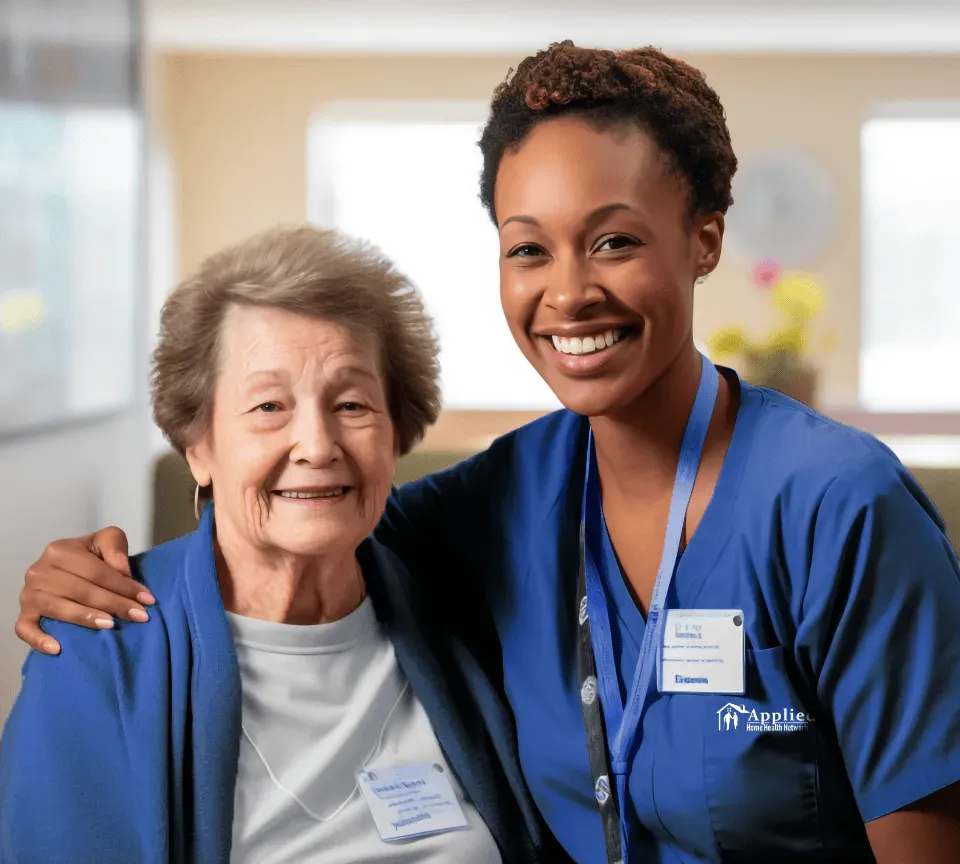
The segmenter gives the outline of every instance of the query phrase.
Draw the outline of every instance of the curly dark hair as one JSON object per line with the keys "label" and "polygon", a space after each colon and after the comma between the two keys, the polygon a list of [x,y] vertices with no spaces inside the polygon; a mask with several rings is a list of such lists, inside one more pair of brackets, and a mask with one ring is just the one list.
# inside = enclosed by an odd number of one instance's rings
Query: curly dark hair
{"label": "curly dark hair", "polygon": [[654,48],[620,51],[580,48],[568,39],[524,59],[495,90],[488,119],[479,142],[483,157],[480,198],[495,224],[494,191],[497,173],[504,153],[522,142],[533,127],[544,120],[566,115],[579,115],[601,129],[629,122],[638,125],[672,158],[676,172],[687,184],[691,213],[725,212],[732,203],[731,182],[737,166],[722,104],[699,70]]}

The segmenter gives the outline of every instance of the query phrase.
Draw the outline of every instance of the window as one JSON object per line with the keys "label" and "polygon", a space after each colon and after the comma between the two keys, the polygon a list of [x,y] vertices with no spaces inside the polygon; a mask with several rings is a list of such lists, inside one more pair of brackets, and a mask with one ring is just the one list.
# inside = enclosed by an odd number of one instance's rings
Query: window
{"label": "window", "polygon": [[531,410],[558,408],[559,403],[517,348],[503,318],[498,293],[498,242],[495,229],[477,199],[481,157],[476,145],[487,109],[486,104],[434,103],[366,103],[331,105],[310,126],[308,137],[308,217],[318,225],[337,228],[376,243],[416,283],[436,324],[441,346],[442,382],[445,406],[452,409]]}
{"label": "window", "polygon": [[0,194],[0,406],[0,439],[46,426],[128,410],[142,390],[135,339],[140,310],[142,208],[141,203],[142,141],[140,82],[140,3],[135,0],[88,0],[70,3],[28,0],[0,2]]}
{"label": "window", "polygon": [[955,258],[960,244],[960,173],[957,169],[957,156],[960,152],[960,107],[951,116],[941,109],[938,120],[928,116],[885,116],[868,121],[862,129],[862,274],[863,284],[860,394],[863,407],[877,411],[935,412],[960,410],[960,275]]}
{"label": "window", "polygon": [[0,103],[0,371],[0,401],[5,407],[0,419],[0,436],[35,427],[127,409],[136,392],[134,361],[137,287],[140,281],[139,238],[140,122],[136,114],[125,108],[48,107],[19,103]]}

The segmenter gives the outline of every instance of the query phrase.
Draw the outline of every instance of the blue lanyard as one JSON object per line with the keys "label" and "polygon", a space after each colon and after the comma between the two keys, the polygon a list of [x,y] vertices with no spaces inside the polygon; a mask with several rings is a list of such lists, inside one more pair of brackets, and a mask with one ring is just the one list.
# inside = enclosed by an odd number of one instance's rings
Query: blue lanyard
{"label": "blue lanyard", "polygon": [[[705,358],[701,358],[702,371],[696,398],[683,436],[667,524],[662,555],[647,617],[647,621],[636,670],[624,704],[621,700],[606,595],[585,539],[587,522],[594,526],[602,517],[597,473],[594,467],[594,446],[591,432],[588,441],[588,455],[580,527],[580,580],[578,599],[582,648],[579,659],[582,700],[596,796],[605,820],[608,861],[628,861],[630,844],[626,786],[629,763],[638,743],[641,722],[649,697],[663,636],[666,602],[679,555],[684,524],[717,394],[719,377],[715,367]],[[606,763],[616,782],[616,800],[610,800],[604,789],[609,787]],[[602,713],[591,697],[592,687],[599,691]],[[619,833],[610,823],[615,813],[619,826]],[[606,739],[602,754],[597,749]]]}

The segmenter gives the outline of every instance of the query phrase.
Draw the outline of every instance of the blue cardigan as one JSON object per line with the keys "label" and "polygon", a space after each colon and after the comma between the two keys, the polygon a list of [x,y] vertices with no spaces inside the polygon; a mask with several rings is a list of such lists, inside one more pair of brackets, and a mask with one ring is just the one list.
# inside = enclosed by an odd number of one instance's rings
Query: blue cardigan
{"label": "blue cardigan", "polygon": [[[196,532],[130,559],[134,574],[158,598],[148,624],[118,623],[113,631],[92,631],[51,620],[44,625],[64,646],[59,657],[31,653],[24,665],[22,688],[0,742],[0,863],[5,864],[111,864],[228,863],[240,733],[241,687],[236,655],[220,595],[212,550],[213,512],[209,505]],[[358,552],[377,615],[392,640],[399,662],[429,716],[445,754],[500,847],[505,862],[543,861],[541,822],[528,796],[517,762],[514,726],[498,685],[499,648],[478,621],[476,610],[464,610],[463,621],[438,620],[397,556],[370,539]]]}

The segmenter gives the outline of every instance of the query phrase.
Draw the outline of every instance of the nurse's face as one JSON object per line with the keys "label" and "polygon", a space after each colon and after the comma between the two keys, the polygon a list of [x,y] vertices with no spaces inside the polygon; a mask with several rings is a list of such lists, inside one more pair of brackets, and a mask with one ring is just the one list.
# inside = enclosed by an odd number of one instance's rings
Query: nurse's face
{"label": "nurse's face", "polygon": [[500,238],[501,301],[508,324],[519,347],[567,409],[583,415],[602,416],[628,409],[680,358],[687,359],[694,350],[692,335],[692,302],[695,279],[713,270],[720,257],[723,229],[723,215],[690,216],[686,188],[659,147],[637,127],[628,125],[600,130],[573,116],[540,122],[518,148],[504,155],[496,179],[495,202]]}

